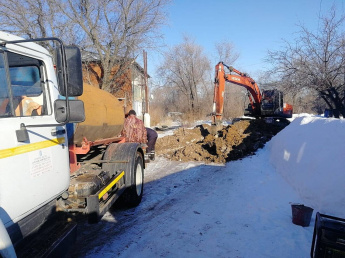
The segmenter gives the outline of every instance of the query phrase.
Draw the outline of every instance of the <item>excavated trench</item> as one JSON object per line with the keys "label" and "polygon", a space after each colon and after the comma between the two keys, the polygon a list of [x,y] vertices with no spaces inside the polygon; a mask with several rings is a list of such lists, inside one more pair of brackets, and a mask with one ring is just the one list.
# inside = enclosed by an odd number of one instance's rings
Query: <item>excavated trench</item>
{"label": "excavated trench", "polygon": [[208,163],[212,162],[217,163],[224,163],[232,160],[236,160],[250,155],[254,155],[256,151],[264,146],[266,142],[270,140],[275,135],[289,124],[288,120],[274,121],[269,121],[262,119],[241,120],[227,126],[223,126],[216,134],[212,134],[211,125],[203,124],[192,129],[178,128],[173,135],[166,136],[158,139],[156,145],[156,151],[157,155],[163,156],[171,160],[186,161],[202,161]]}

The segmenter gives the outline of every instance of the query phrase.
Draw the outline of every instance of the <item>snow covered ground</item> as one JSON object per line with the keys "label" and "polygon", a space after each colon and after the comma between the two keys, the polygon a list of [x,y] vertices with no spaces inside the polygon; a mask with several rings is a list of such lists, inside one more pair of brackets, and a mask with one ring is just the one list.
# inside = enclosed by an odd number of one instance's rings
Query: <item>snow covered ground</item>
{"label": "snow covered ground", "polygon": [[[78,237],[79,244],[72,257],[292,257],[309,257],[316,211],[345,218],[344,202],[345,198],[345,171],[344,167],[345,147],[345,120],[329,119],[306,115],[297,118],[253,156],[223,165],[208,165],[194,162],[182,163],[159,158],[154,162],[149,164],[145,172],[145,191],[143,201],[137,208],[129,210],[115,209],[105,215],[99,224],[88,226]],[[303,227],[292,224],[291,203],[302,203],[315,209],[309,227]]]}

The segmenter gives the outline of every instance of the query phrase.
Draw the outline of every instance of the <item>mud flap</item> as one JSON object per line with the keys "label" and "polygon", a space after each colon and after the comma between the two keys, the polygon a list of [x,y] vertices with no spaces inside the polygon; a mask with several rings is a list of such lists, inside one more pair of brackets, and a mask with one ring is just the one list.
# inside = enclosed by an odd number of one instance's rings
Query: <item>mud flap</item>
{"label": "mud flap", "polygon": [[96,223],[99,221],[100,217],[100,211],[99,204],[99,200],[97,195],[92,195],[87,198],[87,204],[88,222],[91,223]]}

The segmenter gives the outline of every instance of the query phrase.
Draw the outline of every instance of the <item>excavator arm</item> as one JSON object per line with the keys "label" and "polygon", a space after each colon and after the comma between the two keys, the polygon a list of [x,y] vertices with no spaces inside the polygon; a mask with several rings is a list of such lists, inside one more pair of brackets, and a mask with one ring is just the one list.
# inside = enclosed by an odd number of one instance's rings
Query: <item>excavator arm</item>
{"label": "excavator arm", "polygon": [[[230,82],[235,84],[246,88],[250,94],[249,97],[250,103],[252,107],[253,114],[260,117],[260,105],[262,98],[259,88],[255,81],[250,77],[232,67],[230,67],[221,62],[216,65],[215,71],[214,92],[213,107],[212,120],[212,124],[219,124],[222,119],[224,103],[224,97],[225,83]],[[225,66],[230,72],[230,74],[225,74]],[[231,74],[232,72],[236,74]]]}

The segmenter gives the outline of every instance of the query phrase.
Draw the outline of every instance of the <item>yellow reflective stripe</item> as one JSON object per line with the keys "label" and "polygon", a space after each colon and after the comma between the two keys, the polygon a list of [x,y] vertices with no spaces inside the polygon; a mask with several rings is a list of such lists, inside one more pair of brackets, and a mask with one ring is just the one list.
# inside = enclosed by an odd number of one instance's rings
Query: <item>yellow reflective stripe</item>
{"label": "yellow reflective stripe", "polygon": [[123,171],[122,171],[119,176],[118,176],[104,189],[99,193],[98,198],[101,199],[105,194],[105,192],[106,194],[111,187],[112,187],[124,176],[125,172]]}
{"label": "yellow reflective stripe", "polygon": [[0,150],[0,159],[9,157],[29,152],[49,147],[61,144],[65,142],[65,138],[63,137],[59,137],[61,138],[57,138],[49,140],[33,143],[27,144],[20,146],[12,148]]}

